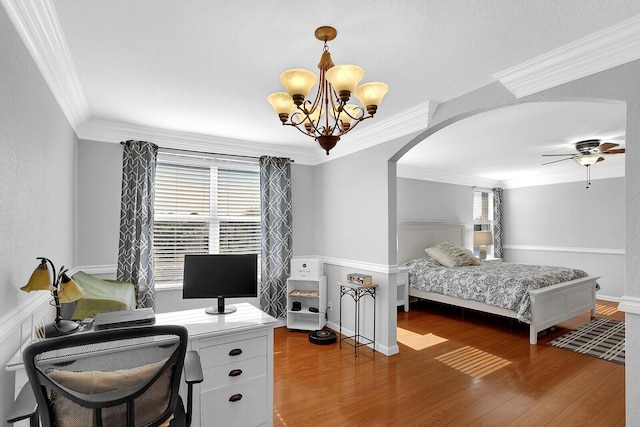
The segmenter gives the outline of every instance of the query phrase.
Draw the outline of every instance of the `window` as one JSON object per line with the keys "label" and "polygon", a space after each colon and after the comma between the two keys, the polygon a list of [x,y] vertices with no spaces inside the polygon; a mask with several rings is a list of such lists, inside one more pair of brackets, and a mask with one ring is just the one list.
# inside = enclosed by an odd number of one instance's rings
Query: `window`
{"label": "window", "polygon": [[[489,189],[481,189],[477,187],[473,189],[473,227],[474,231],[492,231],[493,227],[493,192]],[[479,254],[479,248],[474,246],[474,253]],[[490,245],[487,251],[492,252],[492,246]]]}
{"label": "window", "polygon": [[260,179],[258,161],[239,161],[220,158],[160,153],[157,160],[155,187],[154,244],[155,280],[158,285],[182,283],[184,255],[188,253],[218,253],[222,254],[245,253],[260,253],[261,247],[260,214]]}

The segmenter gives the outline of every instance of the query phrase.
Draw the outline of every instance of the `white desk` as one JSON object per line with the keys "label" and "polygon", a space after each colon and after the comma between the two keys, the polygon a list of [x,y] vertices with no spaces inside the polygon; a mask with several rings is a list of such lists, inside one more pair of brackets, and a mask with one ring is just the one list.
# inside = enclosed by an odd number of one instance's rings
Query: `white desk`
{"label": "white desk", "polygon": [[[198,309],[156,314],[156,325],[175,324],[186,326],[189,334],[189,349],[199,351],[204,377],[203,383],[194,386],[193,426],[210,425],[240,426],[259,425],[271,426],[273,422],[273,329],[278,320],[247,303],[235,304],[237,311],[226,315],[210,315],[205,313],[204,309]],[[17,394],[28,380],[22,364],[21,353],[17,353],[8,363],[5,369],[16,372],[15,388]]]}

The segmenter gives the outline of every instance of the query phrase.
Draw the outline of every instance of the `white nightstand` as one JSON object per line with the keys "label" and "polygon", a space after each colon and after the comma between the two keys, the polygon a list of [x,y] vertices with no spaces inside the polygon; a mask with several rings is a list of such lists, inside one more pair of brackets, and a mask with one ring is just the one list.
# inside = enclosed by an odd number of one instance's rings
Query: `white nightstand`
{"label": "white nightstand", "polygon": [[408,285],[409,277],[408,279],[409,269],[400,269],[397,276],[397,306],[403,306],[405,312],[409,312],[409,304]]}

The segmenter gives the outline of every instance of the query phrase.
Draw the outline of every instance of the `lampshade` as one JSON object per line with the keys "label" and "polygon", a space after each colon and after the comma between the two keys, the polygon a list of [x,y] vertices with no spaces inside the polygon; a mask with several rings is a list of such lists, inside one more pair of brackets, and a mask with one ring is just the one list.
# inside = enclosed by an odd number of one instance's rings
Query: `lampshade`
{"label": "lampshade", "polygon": [[303,98],[307,96],[311,90],[311,89],[316,83],[318,79],[316,75],[312,72],[304,69],[290,69],[281,73],[280,77],[280,81],[285,87],[287,93],[293,97],[295,95],[302,95]]}
{"label": "lampshade", "polygon": [[268,96],[267,100],[274,110],[275,114],[284,114],[288,117],[290,113],[294,110],[295,106],[292,97],[288,93],[284,92],[277,92]]}
{"label": "lampshade", "polygon": [[319,108],[309,113],[308,116],[303,112],[302,111],[298,111],[295,113],[299,121],[306,126],[309,122],[310,121],[317,125],[318,121],[323,111]]}
{"label": "lampshade", "polygon": [[353,93],[355,91],[358,84],[363,78],[365,73],[362,68],[354,65],[337,65],[327,70],[325,77],[327,81],[331,84],[336,92],[348,91],[349,93]]}
{"label": "lampshade", "polygon": [[58,288],[58,298],[61,303],[70,303],[78,300],[82,298],[85,294],[85,293],[74,280],[71,279],[66,273],[62,273],[60,282]]}
{"label": "lampshade", "polygon": [[474,246],[490,245],[493,243],[492,238],[492,232],[490,231],[475,231],[474,234]]}
{"label": "lampshade", "polygon": [[[67,303],[76,301],[84,296],[84,292],[66,273],[67,270],[62,265],[60,273],[56,276],[56,269],[53,263],[50,259],[42,257],[37,257],[41,262],[32,274],[27,284],[19,289],[28,292],[42,290],[50,291],[56,311],[56,317],[53,323],[44,326],[44,333],[46,338],[69,334],[79,330],[79,323],[62,318],[61,303]],[[50,275],[48,266],[50,266],[52,271],[52,275]]]}
{"label": "lampshade", "polygon": [[336,112],[333,110],[330,111],[332,116],[335,117],[343,123],[342,126],[348,128],[353,120],[357,120],[358,114],[361,109],[357,105],[351,104],[347,104],[343,106],[343,107],[341,112],[336,116]]}
{"label": "lampshade", "polygon": [[31,276],[27,284],[19,289],[23,290],[21,291],[27,292],[45,290],[52,290],[52,279],[50,275],[49,269],[47,267],[46,261],[42,261],[34,271]]}
{"label": "lampshade", "polygon": [[575,159],[577,163],[583,166],[589,166],[594,164],[603,158],[598,154],[587,154],[589,155],[584,155],[576,157]]}
{"label": "lampshade", "polygon": [[388,87],[385,83],[377,82],[372,82],[363,84],[356,88],[355,93],[354,93],[356,97],[365,108],[369,109],[370,106],[376,106],[376,107],[380,105],[384,96],[388,91]]}

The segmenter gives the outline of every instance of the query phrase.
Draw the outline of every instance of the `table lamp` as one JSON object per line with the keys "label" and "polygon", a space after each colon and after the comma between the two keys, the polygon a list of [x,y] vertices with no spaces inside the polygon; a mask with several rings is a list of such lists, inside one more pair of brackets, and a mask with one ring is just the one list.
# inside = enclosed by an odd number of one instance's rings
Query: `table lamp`
{"label": "table lamp", "polygon": [[492,231],[474,231],[474,246],[479,247],[479,258],[483,260],[486,259],[487,253],[487,245],[491,245],[493,243],[492,238]]}
{"label": "table lamp", "polygon": [[[45,290],[50,291],[53,298],[53,304],[56,308],[56,317],[54,322],[45,326],[44,335],[46,338],[70,334],[79,329],[79,324],[73,321],[62,319],[61,308],[61,303],[68,303],[76,301],[84,296],[84,291],[65,273],[69,271],[62,266],[60,273],[56,276],[56,270],[54,265],[51,260],[43,257],[37,257],[41,262],[32,274],[27,284],[19,289],[26,292]],[[51,266],[52,276],[50,274],[48,264]]]}

